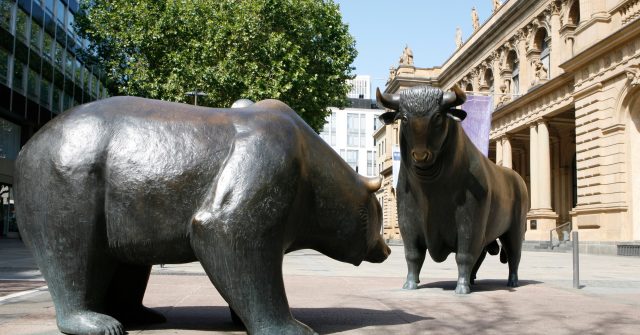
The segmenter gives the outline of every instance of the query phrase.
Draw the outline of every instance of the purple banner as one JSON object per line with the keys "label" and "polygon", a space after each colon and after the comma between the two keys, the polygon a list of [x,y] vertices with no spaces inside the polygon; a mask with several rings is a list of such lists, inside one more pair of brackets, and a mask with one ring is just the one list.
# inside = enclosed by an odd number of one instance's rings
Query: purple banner
{"label": "purple banner", "polygon": [[491,123],[491,115],[493,111],[492,96],[485,96],[467,95],[467,101],[460,107],[468,113],[466,119],[462,121],[462,126],[466,134],[481,152],[486,156],[488,156],[489,141],[489,135]]}

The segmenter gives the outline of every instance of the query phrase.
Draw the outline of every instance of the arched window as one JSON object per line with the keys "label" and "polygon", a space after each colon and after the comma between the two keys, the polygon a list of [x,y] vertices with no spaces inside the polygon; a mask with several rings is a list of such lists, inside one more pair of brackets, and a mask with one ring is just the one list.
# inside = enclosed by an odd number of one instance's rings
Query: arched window
{"label": "arched window", "polygon": [[473,87],[471,83],[468,83],[465,88],[465,91],[469,92],[473,92]]}
{"label": "arched window", "polygon": [[508,55],[507,61],[510,68],[512,72],[512,83],[511,92],[514,96],[519,94],[519,79],[520,81],[519,72],[519,63],[517,54],[515,50],[511,50]]}
{"label": "arched window", "polygon": [[579,1],[575,0],[571,6],[568,14],[568,18],[567,23],[573,25],[577,26],[579,24],[580,20],[580,16]]}
{"label": "arched window", "polygon": [[491,93],[495,92],[494,91],[494,82],[493,73],[491,69],[487,69],[485,72],[484,76],[484,80],[489,89],[487,90]]}
{"label": "arched window", "polygon": [[549,42],[547,32],[545,28],[540,28],[536,34],[535,41],[535,45],[540,51],[540,59],[546,71],[547,77],[539,79],[548,79],[550,71],[550,53]]}

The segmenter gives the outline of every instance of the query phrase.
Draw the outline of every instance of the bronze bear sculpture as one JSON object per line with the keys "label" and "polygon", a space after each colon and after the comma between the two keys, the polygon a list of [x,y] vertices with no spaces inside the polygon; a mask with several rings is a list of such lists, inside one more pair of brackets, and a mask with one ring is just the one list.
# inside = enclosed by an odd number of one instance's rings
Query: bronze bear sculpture
{"label": "bronze bear sculpture", "polygon": [[142,301],[152,265],[200,261],[213,284],[244,324],[250,334],[313,334],[311,329],[293,318],[289,309],[282,277],[282,261],[285,253],[304,248],[314,249],[337,260],[357,265],[364,261],[383,262],[391,251],[380,236],[381,209],[374,193],[380,186],[380,179],[358,176],[288,105],[276,100],[267,100],[233,109],[216,109],[131,97],[115,97],[79,106],[63,113],[40,129],[22,149],[16,162],[16,199],[19,228],[47,282],[55,305],[58,328],[66,334],[124,334],[122,322],[164,322],[162,315],[143,306]]}

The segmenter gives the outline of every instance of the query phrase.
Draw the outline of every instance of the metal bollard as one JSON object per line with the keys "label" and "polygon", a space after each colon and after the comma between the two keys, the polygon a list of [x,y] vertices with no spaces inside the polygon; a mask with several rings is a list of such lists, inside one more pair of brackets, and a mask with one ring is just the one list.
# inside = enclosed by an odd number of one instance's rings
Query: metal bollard
{"label": "metal bollard", "polygon": [[576,290],[580,288],[579,279],[579,243],[578,234],[577,230],[572,232],[573,248],[573,286]]}

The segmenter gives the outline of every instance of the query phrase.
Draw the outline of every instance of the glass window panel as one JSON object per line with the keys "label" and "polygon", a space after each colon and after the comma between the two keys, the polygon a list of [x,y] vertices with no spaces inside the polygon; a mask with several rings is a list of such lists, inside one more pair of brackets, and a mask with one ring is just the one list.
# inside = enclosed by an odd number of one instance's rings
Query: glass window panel
{"label": "glass window panel", "polygon": [[35,20],[31,20],[31,44],[35,49],[40,50],[41,46],[41,42],[42,28]]}
{"label": "glass window panel", "polygon": [[45,32],[43,35],[43,55],[49,59],[53,58],[52,57],[53,47],[54,43],[53,39],[49,34]]}
{"label": "glass window panel", "polygon": [[9,73],[8,75],[9,67],[10,55],[8,51],[3,48],[0,48],[0,82],[4,84],[8,84]]}
{"label": "glass window panel", "polygon": [[75,23],[74,16],[70,11],[67,11],[67,30],[70,35],[74,36],[75,34],[74,21]]}
{"label": "glass window panel", "polygon": [[31,69],[29,69],[28,74],[28,92],[27,92],[29,97],[36,99],[38,98],[39,90],[39,77],[37,73]]}
{"label": "glass window panel", "polygon": [[82,83],[82,72],[83,68],[81,63],[76,58],[75,63],[75,80],[80,86]]}
{"label": "glass window panel", "polygon": [[99,98],[100,97],[100,93],[102,89],[102,86],[100,82],[97,77],[93,76],[92,75],[93,91],[95,96]]}
{"label": "glass window panel", "polygon": [[64,26],[65,22],[65,17],[66,9],[64,5],[61,0],[57,0],[56,3],[56,18],[58,22]]}
{"label": "glass window panel", "polygon": [[14,62],[13,77],[13,85],[14,90],[20,91],[24,91],[24,65],[19,61],[15,60]]}
{"label": "glass window panel", "polygon": [[65,51],[64,47],[60,44],[56,42],[55,45],[55,64],[58,68],[62,70],[63,68],[65,56]]}
{"label": "glass window panel", "polygon": [[70,95],[66,94],[64,94],[63,109],[64,110],[66,110],[72,107],[72,103],[73,99]]}
{"label": "glass window panel", "polygon": [[43,79],[40,84],[40,103],[46,107],[49,107],[49,99],[51,88],[51,83],[46,80]]}
{"label": "glass window panel", "polygon": [[20,150],[21,127],[18,125],[8,121],[0,118],[0,158],[4,159],[8,159],[15,160]]}
{"label": "glass window panel", "polygon": [[71,53],[67,52],[66,54],[66,58],[65,71],[67,75],[71,77],[70,79],[74,79],[72,77],[73,75],[73,68],[75,60],[73,55]]}
{"label": "glass window panel", "polygon": [[54,5],[55,1],[53,0],[46,0],[46,6],[45,6],[48,13],[49,13],[53,16],[54,9]]}
{"label": "glass window panel", "polygon": [[16,22],[16,36],[22,40],[26,40],[27,38],[29,19],[27,15],[22,9],[18,9],[17,11]]}
{"label": "glass window panel", "polygon": [[52,110],[59,113],[61,109],[60,108],[60,102],[62,94],[62,92],[58,89],[57,88],[53,90],[52,106]]}
{"label": "glass window panel", "polygon": [[355,170],[357,170],[358,158],[358,150],[347,150],[346,153],[346,157],[345,161]]}
{"label": "glass window panel", "polygon": [[14,1],[8,0],[0,0],[0,12],[1,20],[0,24],[9,30],[11,26],[13,13]]}
{"label": "glass window panel", "polygon": [[86,92],[91,94],[91,76],[90,72],[86,69],[84,69],[84,76],[83,83],[83,87]]}

